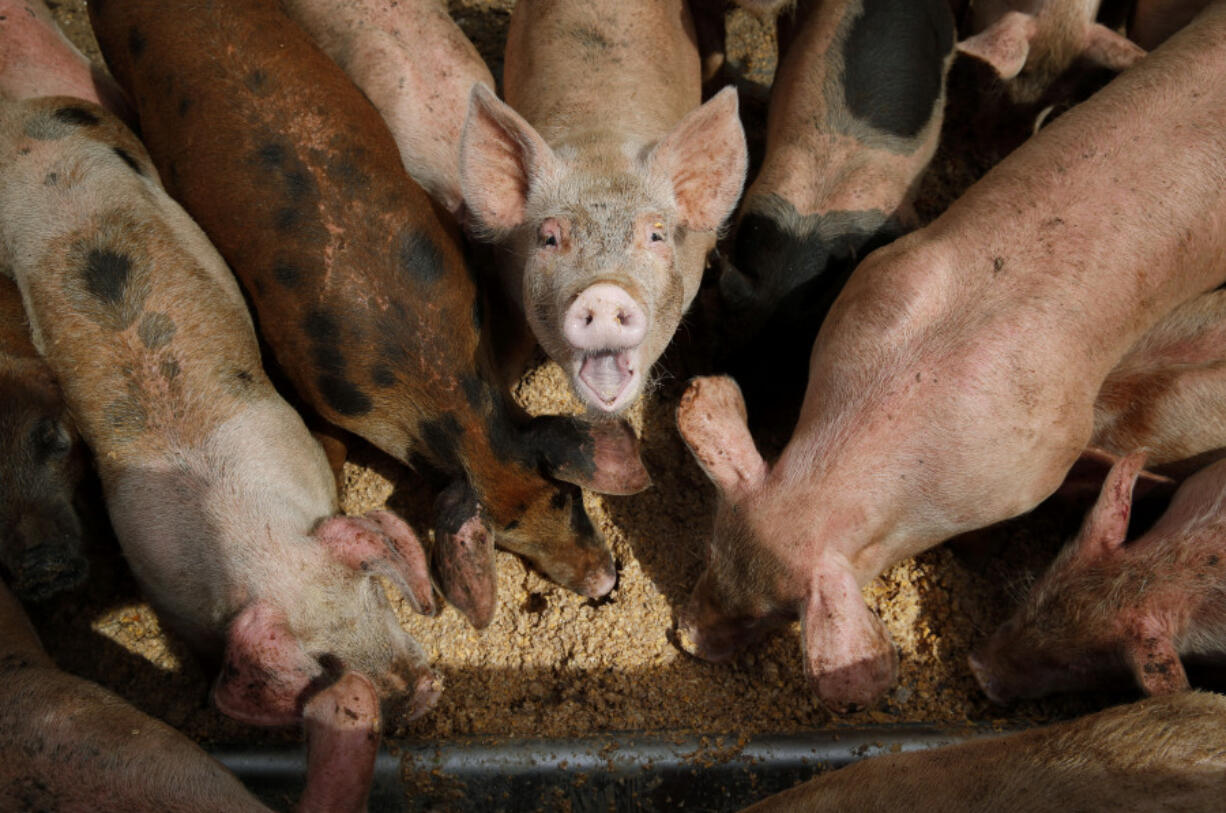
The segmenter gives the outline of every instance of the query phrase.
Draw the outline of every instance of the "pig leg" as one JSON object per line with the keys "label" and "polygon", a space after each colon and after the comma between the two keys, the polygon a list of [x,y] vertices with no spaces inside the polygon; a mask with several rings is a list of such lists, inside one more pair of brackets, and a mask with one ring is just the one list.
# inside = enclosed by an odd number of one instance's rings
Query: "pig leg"
{"label": "pig leg", "polygon": [[303,709],[308,751],[307,784],[296,810],[302,813],[364,813],[368,794],[372,782],[380,732],[379,703],[374,686],[362,675],[350,672],[312,698]]}
{"label": "pig leg", "polygon": [[479,630],[489,625],[496,608],[497,578],[494,553],[495,535],[483,515],[475,493],[466,481],[458,480],[439,495],[436,505],[434,564],[444,595]]}
{"label": "pig leg", "polygon": [[394,582],[417,612],[428,615],[434,615],[436,610],[425,552],[413,531],[402,519],[387,511],[373,511],[362,517],[335,516],[326,519],[315,532],[316,538],[329,549],[337,560],[356,570],[380,572]]}
{"label": "pig leg", "polygon": [[827,706],[840,713],[869,705],[897,681],[898,656],[888,632],[878,617],[865,603],[856,581],[846,563],[823,563],[817,567],[802,619],[802,635],[805,652],[805,674],[818,695]]}
{"label": "pig leg", "polygon": [[1172,639],[1171,630],[1163,626],[1162,621],[1153,616],[1144,616],[1134,620],[1130,627],[1130,635],[1124,644],[1124,656],[1140,687],[1149,695],[1163,695],[1187,690],[1191,687]]}

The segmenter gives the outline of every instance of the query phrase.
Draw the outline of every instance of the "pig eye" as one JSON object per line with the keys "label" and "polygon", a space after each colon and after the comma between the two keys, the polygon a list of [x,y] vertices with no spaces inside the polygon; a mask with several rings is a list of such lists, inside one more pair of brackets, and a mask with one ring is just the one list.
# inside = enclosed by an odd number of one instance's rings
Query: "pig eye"
{"label": "pig eye", "polygon": [[560,245],[561,239],[561,228],[557,221],[551,218],[547,220],[542,224],[539,235],[540,241],[540,245],[545,248],[556,248]]}

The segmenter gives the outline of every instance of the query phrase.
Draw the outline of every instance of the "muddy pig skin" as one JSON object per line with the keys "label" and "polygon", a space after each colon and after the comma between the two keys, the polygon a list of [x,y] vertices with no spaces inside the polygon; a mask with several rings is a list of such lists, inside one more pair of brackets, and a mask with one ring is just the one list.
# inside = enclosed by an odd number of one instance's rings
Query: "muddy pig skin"
{"label": "muddy pig skin", "polygon": [[102,687],[59,670],[47,655],[17,600],[0,582],[0,808],[7,810],[46,810],[109,813],[209,813],[222,810],[249,813],[269,810],[257,801],[230,772],[181,733],[138,710]]}
{"label": "muddy pig skin", "polygon": [[444,0],[286,0],[285,9],[344,70],[370,99],[389,126],[408,174],[453,215],[463,217],[462,196],[459,180],[459,145],[471,88],[479,82],[493,88],[494,80],[478,52],[449,15]]}
{"label": "muddy pig skin", "polygon": [[[742,351],[730,368],[747,391],[758,390],[750,378],[802,380],[809,348],[828,307],[857,261],[874,249],[919,226],[911,204],[918,181],[937,148],[945,102],[944,81],[953,53],[953,19],[945,0],[899,3],[886,0],[803,1],[794,12],[797,31],[783,53],[771,91],[765,159],[740,208],[731,262],[724,265],[720,281],[722,336]],[[791,346],[794,363],[780,370],[780,364],[762,365],[763,356],[781,354]]]}
{"label": "muddy pig skin", "polygon": [[385,511],[359,517],[332,516],[337,510],[335,482],[319,445],[263,374],[253,327],[234,279],[203,234],[162,188],[147,153],[126,127],[98,106],[66,96],[0,104],[0,270],[16,276],[36,345],[60,382],[70,411],[95,457],[113,527],[140,587],[167,625],[204,656],[223,659],[212,695],[219,710],[241,721],[272,726],[305,720],[312,754],[330,757],[310,770],[320,779],[314,809],[359,809],[369,784],[381,720],[376,685],[393,721],[419,714],[434,705],[440,688],[413,639],[400,626],[373,572],[388,574],[415,607],[429,612],[433,599],[423,549],[405,524]]}
{"label": "muddy pig skin", "polygon": [[734,89],[726,88],[701,107],[699,64],[690,12],[681,0],[594,4],[581,0],[527,0],[515,4],[508,33],[504,74],[506,105],[481,85],[474,90],[461,146],[461,184],[474,226],[504,249],[503,282],[544,351],[568,373],[574,393],[596,414],[617,414],[628,408],[644,390],[650,369],[671,339],[700,282],[706,258],[741,191],[748,158]]}
{"label": "muddy pig skin", "polygon": [[1189,688],[1180,656],[1226,659],[1226,461],[1217,462],[1183,482],[1162,518],[1143,536],[1125,545],[1134,482],[1145,461],[1144,451],[1124,457],[1112,469],[1077,538],[1063,550],[1014,615],[969,660],[984,693],[996,702],[1096,687],[1128,671],[1147,694],[1164,694]]}
{"label": "muddy pig skin", "polygon": [[805,401],[793,436],[773,466],[761,458],[746,428],[745,405],[734,382],[726,378],[695,379],[678,408],[679,429],[720,494],[707,565],[678,621],[680,642],[689,652],[717,661],[787,618],[801,616],[806,672],[819,697],[836,710],[872,702],[896,680],[897,655],[885,627],[861,598],[861,588],[886,568],[954,536],[1024,513],[1055,491],[1092,436],[1096,395],[1110,371],[1146,331],[1178,305],[1224,282],[1226,244],[1226,3],[1212,8],[1133,68],[1040,132],[975,184],[935,222],[873,253],[858,267],[834,304],[814,346]]}
{"label": "muddy pig skin", "polygon": [[866,759],[773,796],[747,809],[745,813],[805,813],[908,810],[917,813],[1050,813],[1057,810],[1095,811],[1124,810],[1136,813],[1167,811],[1211,811],[1220,809],[1226,789],[1226,698],[1211,693],[1186,693],[1112,708],[1086,717],[1013,734],[980,739],[945,747]]}
{"label": "muddy pig skin", "polygon": [[1145,50],[1109,28],[1094,21],[1102,0],[982,0],[973,4],[972,27],[975,34],[957,43],[959,50],[987,63],[998,73],[1015,103],[1037,102],[1059,77],[1079,60],[1120,72],[1145,55]]}
{"label": "muddy pig skin", "polygon": [[173,192],[213,239],[251,296],[263,335],[300,395],[326,420],[358,435],[403,462],[437,470],[451,481],[439,499],[434,557],[444,593],[478,627],[489,624],[496,606],[493,542],[526,557],[558,583],[589,597],[611,591],[617,577],[611,555],[585,513],[578,484],[609,493],[634,493],[648,485],[633,433],[623,420],[590,424],[551,415],[520,423],[495,376],[483,340],[483,303],[463,258],[457,230],[403,170],[395,144],[373,105],[272,1],[119,0],[89,7],[102,50],[119,81],[134,97],[146,143]]}
{"label": "muddy pig skin", "polygon": [[9,573],[14,589],[26,599],[42,599],[80,584],[88,573],[88,563],[81,551],[81,526],[73,501],[84,470],[84,452],[52,372],[32,346],[18,289],[9,279],[0,277],[0,416],[0,566]]}
{"label": "muddy pig skin", "polygon": [[1147,452],[1147,466],[1172,468],[1172,464],[1200,461],[1200,467],[1226,447],[1226,301],[1226,290],[1215,290],[1183,304],[1153,327],[1121,360],[1106,379],[1095,402],[1093,445],[1120,457],[1143,447]]}

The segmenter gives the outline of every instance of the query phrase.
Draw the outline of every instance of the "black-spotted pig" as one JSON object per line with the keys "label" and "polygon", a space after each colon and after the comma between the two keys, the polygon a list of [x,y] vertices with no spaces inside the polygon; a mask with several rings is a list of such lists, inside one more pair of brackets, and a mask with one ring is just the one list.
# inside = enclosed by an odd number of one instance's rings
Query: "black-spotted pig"
{"label": "black-spotted pig", "polygon": [[380,112],[393,134],[408,174],[456,217],[463,217],[462,196],[459,180],[459,145],[471,88],[479,82],[493,88],[494,80],[478,52],[449,15],[444,0],[286,0],[285,9],[348,74]]}
{"label": "black-spotted pig", "polygon": [[1062,551],[1011,618],[969,657],[972,670],[989,699],[1002,703],[1020,697],[1037,697],[1055,692],[1092,689],[1130,672],[1146,694],[1164,694],[1189,688],[1180,657],[1200,657],[1222,662],[1226,657],[1226,461],[1218,461],[1183,482],[1166,511],[1149,531],[1125,545],[1134,483],[1145,462],[1145,452],[1136,452],[1120,460],[1112,469],[1077,538]]}
{"label": "black-spotted pig", "polygon": [[[920,177],[936,150],[945,106],[945,77],[953,55],[953,19],[945,0],[900,3],[889,0],[807,0],[794,11],[796,31],[781,56],[771,93],[764,160],[739,209],[732,260],[724,264],[719,282],[721,334],[736,352],[730,368],[747,389],[756,392],[758,380],[801,379],[821,319],[854,265],[870,251],[919,226],[912,202]],[[762,365],[765,356],[775,356],[777,363]],[[795,361],[781,368],[779,357]]]}
{"label": "black-spotted pig", "polygon": [[739,391],[731,379],[697,379],[678,407],[678,427],[720,493],[707,568],[679,617],[679,639],[690,652],[719,660],[785,619],[801,616],[806,672],[820,697],[835,709],[864,704],[878,698],[895,680],[898,659],[886,628],[865,603],[859,589],[886,568],[954,536],[1024,513],[1055,491],[1092,436],[1096,395],[1106,377],[1137,340],[1172,309],[1226,281],[1226,4],[1219,3],[1097,94],[1047,126],[987,174],[932,224],[874,252],[859,265],[830,311],[815,343],[800,421],[778,460],[769,466],[753,445]]}
{"label": "black-spotted pig", "polygon": [[1132,813],[1167,813],[1171,811],[1210,811],[1219,809],[1226,790],[1226,698],[1210,693],[1188,693],[1111,708],[1085,717],[1007,735],[982,738],[939,748],[873,757],[801,784],[746,809],[746,813],[845,813],[849,811],[913,811],[917,813],[1049,813],[1056,810],[1101,811],[1126,810]]}
{"label": "black-spotted pig", "polygon": [[89,7],[102,50],[119,81],[135,98],[144,137],[170,188],[218,246],[251,296],[263,336],[299,393],[321,416],[407,463],[425,462],[452,480],[439,502],[434,555],[445,595],[479,627],[490,622],[495,606],[494,542],[529,559],[555,581],[589,597],[606,595],[616,582],[613,558],[586,515],[578,484],[609,493],[634,493],[649,484],[632,431],[624,421],[592,425],[552,415],[521,423],[487,360],[482,299],[465,263],[457,229],[406,174],[387,126],[357,88],[271,0],[215,0],[205,5],[187,0],[115,0]]}
{"label": "black-spotted pig", "polygon": [[0,809],[16,811],[52,810],[109,813],[159,813],[172,810],[184,813],[211,813],[222,810],[237,813],[268,812],[230,772],[182,734],[162,722],[143,713],[102,687],[59,670],[48,656],[16,599],[0,582]]}
{"label": "black-spotted pig", "polygon": [[706,258],[741,191],[748,158],[734,89],[726,88],[701,107],[699,62],[689,10],[682,0],[594,4],[581,0],[522,0],[512,11],[504,66],[505,105],[486,87],[475,87],[461,146],[460,182],[474,227],[504,249],[503,281],[509,297],[521,307],[535,340],[567,373],[574,391],[593,413],[618,414],[628,408],[644,390],[652,366],[665,349],[699,286]]}
{"label": "black-spotted pig", "polygon": [[[254,328],[229,269],[196,225],[167,195],[144,148],[118,120],[93,103],[66,97],[0,102],[0,270],[17,278],[34,342],[57,378],[82,437],[93,451],[113,527],[137,581],[165,624],[206,657],[223,661],[211,694],[219,710],[246,723],[283,726],[305,718],[323,795],[332,790],[360,806],[373,765],[380,720],[376,686],[393,721],[423,713],[435,703],[440,687],[415,641],[401,628],[374,571],[389,575],[416,607],[430,611],[433,599],[423,550],[407,525],[384,511],[358,518],[337,515],[336,485],[321,448],[262,372]],[[355,715],[334,715],[338,702]]]}
{"label": "black-spotted pig", "polygon": [[9,572],[14,590],[24,598],[41,599],[78,585],[88,573],[88,562],[82,552],[82,527],[73,503],[84,469],[84,452],[52,372],[31,344],[19,291],[9,279],[0,277],[0,406],[0,565]]}
{"label": "black-spotted pig", "polygon": [[972,5],[972,30],[976,33],[958,42],[958,50],[990,64],[1003,81],[1014,102],[1027,103],[1038,101],[1061,75],[1079,60],[1116,71],[1124,70],[1146,54],[1144,49],[1102,24],[1094,22],[1102,0],[980,0]]}

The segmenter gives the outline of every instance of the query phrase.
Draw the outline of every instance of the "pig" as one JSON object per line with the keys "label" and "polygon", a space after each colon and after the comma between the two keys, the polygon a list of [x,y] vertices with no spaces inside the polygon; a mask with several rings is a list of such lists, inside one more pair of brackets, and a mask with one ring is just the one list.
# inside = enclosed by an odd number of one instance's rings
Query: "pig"
{"label": "pig", "polygon": [[1226,697],[1197,691],[1114,707],[1082,718],[1000,736],[985,737],[943,747],[874,757],[823,775],[746,808],[746,813],[909,810],[918,813],[976,812],[1045,813],[1055,810],[1125,810],[1141,813],[1178,810],[1205,811],[1218,809],[1226,789]]}
{"label": "pig", "polygon": [[1148,465],[1166,470],[1188,461],[1202,464],[1226,446],[1226,416],[1221,408],[1226,401],[1226,290],[1215,290],[1187,302],[1163,319],[1129,350],[1107,377],[1095,401],[1093,445],[1121,457],[1136,449],[1146,448]]}
{"label": "pig", "polygon": [[131,126],[134,120],[129,102],[112,78],[103,70],[89,61],[60,31],[43,0],[0,0],[0,95],[18,98],[64,95],[76,96],[100,104],[113,112]]}
{"label": "pig", "polygon": [[5,393],[0,403],[0,565],[9,572],[14,589],[25,599],[42,599],[82,584],[88,573],[88,562],[82,550],[82,526],[73,503],[85,469],[85,454],[55,378],[30,341],[19,291],[9,279],[0,276],[0,392]]}
{"label": "pig", "polygon": [[221,662],[211,699],[220,711],[246,724],[287,725],[305,719],[311,757],[310,773],[320,784],[308,809],[360,809],[372,775],[382,713],[395,722],[424,713],[436,702],[441,686],[416,642],[401,628],[375,572],[389,577],[417,610],[434,610],[425,552],[407,525],[386,511],[353,518],[337,515],[336,486],[324,454],[295,411],[276,393],[261,366],[255,331],[236,282],[202,232],[162,188],[150,158],[130,130],[101,107],[72,96],[0,101],[0,270],[17,281],[35,345],[57,378],[82,437],[93,452],[114,531],[140,588],[166,625],[208,662]]}
{"label": "pig", "polygon": [[1017,104],[1038,102],[1059,77],[1079,60],[1115,71],[1123,71],[1145,55],[1144,49],[1104,25],[1094,22],[1102,0],[981,0],[972,5],[972,28],[977,33],[960,41],[957,50],[989,64],[1004,82],[1009,95]]}
{"label": "pig", "polygon": [[1145,50],[1152,50],[1185,25],[1208,4],[1209,0],[1137,0],[1133,6],[1128,23],[1128,37]]}
{"label": "pig", "polygon": [[114,813],[169,810],[204,813],[221,810],[248,813],[269,810],[250,795],[236,777],[181,733],[162,722],[143,713],[102,687],[59,670],[41,645],[18,601],[0,582],[0,807],[6,810],[84,810]]}
{"label": "pig", "polygon": [[835,711],[872,703],[896,680],[897,656],[886,628],[861,598],[860,589],[885,568],[958,535],[1027,512],[1057,488],[1092,436],[1096,395],[1110,371],[1145,332],[1176,306],[1226,281],[1226,53],[1226,5],[1217,5],[1094,96],[1044,128],[983,177],[933,223],[874,252],[859,265],[836,301],[815,342],[800,420],[775,463],[763,460],[746,428],[745,404],[734,381],[720,376],[693,380],[677,408],[678,427],[693,455],[716,486],[718,501],[706,567],[678,618],[678,643],[692,654],[718,661],[785,620],[800,615],[806,674],[819,697]]}
{"label": "pig", "polygon": [[[504,72],[505,104],[483,85],[474,87],[460,147],[460,182],[474,229],[504,250],[501,273],[507,294],[524,315],[536,341],[568,374],[574,394],[597,416],[623,413],[645,389],[649,370],[663,352],[698,289],[707,256],[740,194],[748,160],[735,89],[725,88],[702,106],[698,55],[690,12],[681,0],[594,5],[580,0],[526,0],[515,4],[508,33]],[[508,351],[502,364],[516,372],[519,361]]]}
{"label": "pig", "polygon": [[[102,51],[117,78],[135,99],[144,138],[172,192],[203,227],[248,291],[264,338],[300,397],[324,419],[366,440],[398,460],[441,475],[445,486],[436,505],[434,561],[444,594],[477,628],[489,624],[496,607],[494,543],[524,556],[553,580],[587,597],[604,596],[615,586],[616,572],[611,554],[585,512],[579,486],[609,493],[635,493],[649,484],[632,430],[624,420],[592,424],[555,415],[522,421],[497,378],[484,336],[485,310],[454,225],[406,174],[391,136],[376,109],[273,0],[216,0],[207,7],[189,1],[122,0],[89,7]],[[215,55],[232,48],[242,59],[218,61]]]}
{"label": "pig", "polygon": [[1123,674],[1130,674],[1145,694],[1158,695],[1185,690],[1189,685],[1180,657],[1191,656],[1220,660],[1226,655],[1226,460],[1220,460],[1184,481],[1166,511],[1148,532],[1126,545],[1134,482],[1146,459],[1142,450],[1120,460],[1110,472],[1076,539],[1064,548],[1012,617],[969,657],[971,669],[988,698],[1000,704],[1018,698],[1094,688]]}
{"label": "pig", "polygon": [[[724,263],[719,281],[721,336],[727,337],[733,357],[729,368],[749,392],[758,384],[801,379],[808,352],[826,310],[860,257],[920,225],[912,203],[920,177],[936,152],[945,100],[945,80],[953,55],[953,19],[945,0],[903,4],[873,0],[843,0],[839,2],[803,2],[797,10],[797,33],[783,52],[771,92],[764,162],[739,209],[731,261]],[[795,347],[793,370],[760,363],[763,354],[786,354]]]}
{"label": "pig", "polygon": [[448,14],[444,0],[286,0],[285,9],[344,70],[370,99],[389,126],[408,174],[457,219],[464,219],[463,198],[459,180],[459,145],[471,88],[479,82],[493,88],[494,79],[478,52]]}

